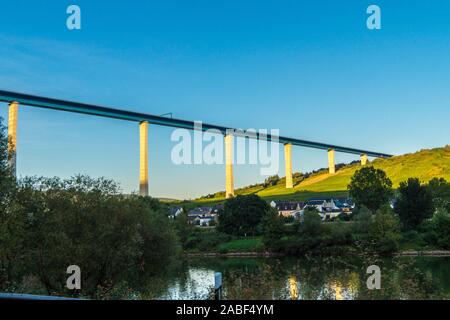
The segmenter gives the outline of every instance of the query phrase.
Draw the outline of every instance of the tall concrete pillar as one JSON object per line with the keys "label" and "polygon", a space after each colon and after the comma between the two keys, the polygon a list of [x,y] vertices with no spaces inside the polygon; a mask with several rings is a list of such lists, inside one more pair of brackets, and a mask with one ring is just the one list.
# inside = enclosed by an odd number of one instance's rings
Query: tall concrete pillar
{"label": "tall concrete pillar", "polygon": [[368,160],[368,158],[366,154],[362,154],[360,157],[362,167],[363,166],[365,166],[367,164]]}
{"label": "tall concrete pillar", "polygon": [[9,104],[8,125],[8,142],[9,164],[10,168],[14,176],[16,175],[16,170],[17,148],[17,134],[18,112],[18,108],[19,104],[17,102],[13,102]]}
{"label": "tall concrete pillar", "polygon": [[139,126],[140,132],[140,190],[140,196],[149,196],[148,175],[148,122],[141,122]]}
{"label": "tall concrete pillar", "polygon": [[335,162],[334,158],[335,150],[333,149],[329,149],[328,152],[328,160],[329,170],[329,174],[335,174]]}
{"label": "tall concrete pillar", "polygon": [[286,188],[289,189],[293,188],[292,166],[292,156],[291,152],[292,148],[292,144],[288,144],[290,143],[284,145],[285,157],[285,163],[286,183]]}
{"label": "tall concrete pillar", "polygon": [[234,196],[234,188],[233,167],[233,135],[226,135],[225,138],[225,147],[226,169],[226,198],[230,198]]}

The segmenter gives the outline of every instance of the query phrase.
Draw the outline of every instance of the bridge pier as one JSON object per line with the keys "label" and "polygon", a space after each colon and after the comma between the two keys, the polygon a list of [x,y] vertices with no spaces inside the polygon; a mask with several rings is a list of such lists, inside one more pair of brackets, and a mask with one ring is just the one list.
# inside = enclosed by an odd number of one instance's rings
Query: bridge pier
{"label": "bridge pier", "polygon": [[285,164],[286,184],[286,188],[289,189],[293,188],[292,166],[292,144],[288,143],[284,145],[285,157]]}
{"label": "bridge pier", "polygon": [[140,135],[140,187],[139,192],[141,196],[149,196],[148,173],[148,122],[144,122],[139,123]]}
{"label": "bridge pier", "polygon": [[18,113],[18,108],[19,104],[17,102],[13,102],[9,104],[8,119],[8,143],[9,165],[13,175],[16,176],[17,172],[16,171],[17,149],[17,135]]}
{"label": "bridge pier", "polygon": [[225,136],[225,149],[226,171],[226,197],[227,199],[233,197],[234,197],[234,188],[233,167],[233,135],[229,134]]}
{"label": "bridge pier", "polygon": [[329,149],[328,152],[328,158],[329,174],[335,174],[335,159],[334,161],[335,150],[333,149]]}
{"label": "bridge pier", "polygon": [[361,165],[364,166],[367,164],[368,160],[368,158],[366,154],[361,154],[360,158],[361,162]]}

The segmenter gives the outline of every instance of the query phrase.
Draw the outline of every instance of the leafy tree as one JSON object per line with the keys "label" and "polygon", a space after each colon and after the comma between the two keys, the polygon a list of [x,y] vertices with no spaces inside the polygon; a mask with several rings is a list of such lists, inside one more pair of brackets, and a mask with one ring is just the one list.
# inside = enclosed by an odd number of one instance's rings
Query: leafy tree
{"label": "leafy tree", "polygon": [[353,235],[356,241],[366,241],[368,237],[371,224],[372,224],[372,213],[367,207],[363,206],[361,206],[354,212],[355,216],[354,215],[353,231]]}
{"label": "leafy tree", "polygon": [[264,187],[273,186],[277,184],[280,180],[280,177],[277,175],[273,175],[275,176],[271,176],[265,179],[264,183]]}
{"label": "leafy tree", "polygon": [[226,200],[224,207],[219,213],[219,219],[218,230],[225,233],[238,236],[249,235],[254,235],[258,233],[258,228],[264,215],[270,210],[270,206],[266,202],[256,195],[238,195],[237,197]]}
{"label": "leafy tree", "polygon": [[450,213],[442,208],[439,208],[432,218],[430,226],[430,231],[429,231],[431,238],[431,242],[439,247],[443,249],[450,249]]}
{"label": "leafy tree", "polygon": [[443,178],[434,178],[428,182],[428,187],[432,195],[433,199],[434,206],[437,208],[443,208],[448,211],[450,211],[450,184]]}
{"label": "leafy tree", "polygon": [[378,210],[373,218],[373,219],[369,228],[369,233],[368,235],[370,240],[369,247],[376,252],[383,254],[387,254],[392,253],[398,250],[399,246],[399,242],[401,237],[400,230],[400,222],[398,218],[393,211],[389,206],[385,205]]}
{"label": "leafy tree", "polygon": [[350,195],[358,206],[364,206],[373,212],[379,209],[383,205],[387,203],[392,195],[392,183],[383,170],[377,169],[371,166],[368,166],[356,171],[352,177],[348,188]]}
{"label": "leafy tree", "polygon": [[410,178],[405,182],[401,182],[398,190],[399,192],[399,196],[396,203],[395,208],[396,213],[398,214],[403,225],[406,228],[416,229],[424,220],[429,218],[433,215],[434,209],[431,191],[427,186],[421,185],[419,179],[415,178]]}
{"label": "leafy tree", "polygon": [[2,123],[2,119],[0,117],[0,288],[5,287],[5,283],[10,283],[15,274],[21,267],[15,264],[17,257],[20,256],[23,243],[20,237],[23,233],[24,224],[24,220],[19,218],[13,210],[14,202],[13,202],[16,189],[15,179],[11,173],[11,169],[9,166],[8,143],[8,139],[5,128]]}
{"label": "leafy tree", "polygon": [[[176,238],[175,233],[163,207],[155,200],[145,197],[120,195],[118,186],[112,181],[104,179],[93,179],[86,176],[78,176],[67,180],[42,178],[27,178],[21,181],[15,198],[14,214],[21,227],[14,230],[6,229],[2,221],[0,226],[8,235],[7,248],[0,246],[7,253],[17,249],[20,255],[0,255],[1,265],[6,268],[9,283],[14,283],[16,287],[22,284],[22,279],[34,276],[46,291],[40,293],[71,295],[65,288],[67,266],[75,264],[81,267],[83,281],[81,295],[97,297],[97,290],[108,291],[125,283],[133,284],[136,288],[143,278],[156,273],[169,262],[176,251]],[[0,287],[8,285],[5,281]]]}
{"label": "leafy tree", "polygon": [[183,205],[182,213],[175,217],[175,227],[181,243],[184,249],[186,247],[189,237],[192,233],[194,228],[194,226],[189,223],[188,214],[188,210]]}
{"label": "leafy tree", "polygon": [[8,162],[9,158],[8,147],[8,137],[5,128],[2,123],[2,118],[0,118],[0,210],[6,210],[10,205],[11,199],[15,189],[15,180]]}
{"label": "leafy tree", "polygon": [[398,250],[400,237],[400,223],[398,218],[388,204],[384,206],[377,210],[375,215],[368,209],[364,206],[359,208],[355,216],[352,226],[352,237],[356,245],[361,249],[365,251],[369,251],[384,254],[392,253]]}
{"label": "leafy tree", "polygon": [[264,216],[261,223],[261,227],[263,236],[263,240],[264,244],[267,248],[276,247],[278,246],[281,239],[284,233],[284,227],[283,220],[275,209],[270,208]]}

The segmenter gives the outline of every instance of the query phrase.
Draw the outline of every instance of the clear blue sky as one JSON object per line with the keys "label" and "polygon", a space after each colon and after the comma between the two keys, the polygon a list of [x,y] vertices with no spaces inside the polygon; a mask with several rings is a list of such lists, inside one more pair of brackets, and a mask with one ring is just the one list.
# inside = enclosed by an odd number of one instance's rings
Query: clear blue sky
{"label": "clear blue sky", "polygon": [[[450,1],[421,1],[229,1],[62,1],[0,0],[0,89],[10,90],[110,106],[154,114],[173,112],[175,117],[245,128],[279,128],[283,135],[395,154],[400,154],[448,144],[450,139]],[[23,107],[19,114],[18,170],[20,175],[69,176],[78,173],[110,177],[120,182],[125,193],[138,188],[138,130],[136,124],[100,118]],[[150,193],[155,196],[188,198],[224,189],[224,166],[175,166],[170,162],[171,141],[169,128],[150,127]],[[327,166],[326,152],[296,147],[293,153],[294,171],[306,171]],[[235,167],[235,185],[241,186],[263,180],[258,167],[246,165]],[[66,7],[77,3],[82,9],[82,31],[69,31],[66,27]],[[366,7],[371,4],[380,5],[382,12],[382,30],[371,31],[366,28]],[[355,160],[356,156],[336,154],[337,162]],[[6,117],[6,105],[0,105],[0,116]]]}

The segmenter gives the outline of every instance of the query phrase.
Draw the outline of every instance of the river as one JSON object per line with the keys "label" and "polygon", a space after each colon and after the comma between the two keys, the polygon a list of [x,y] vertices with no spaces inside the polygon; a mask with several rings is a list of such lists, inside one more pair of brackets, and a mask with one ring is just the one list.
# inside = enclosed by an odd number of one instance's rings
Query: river
{"label": "river", "polygon": [[[163,275],[152,280],[152,284],[141,293],[143,299],[209,299],[214,285],[214,272],[223,272],[223,299],[306,299],[310,300],[325,299],[337,300],[346,299],[450,299],[450,257],[400,257],[379,258],[369,257],[331,257],[321,258],[305,257],[300,259],[290,258],[221,258],[213,257],[181,259],[173,266],[167,268]],[[381,289],[368,290],[366,282],[369,276],[366,272],[370,265],[379,266],[381,271]]]}

